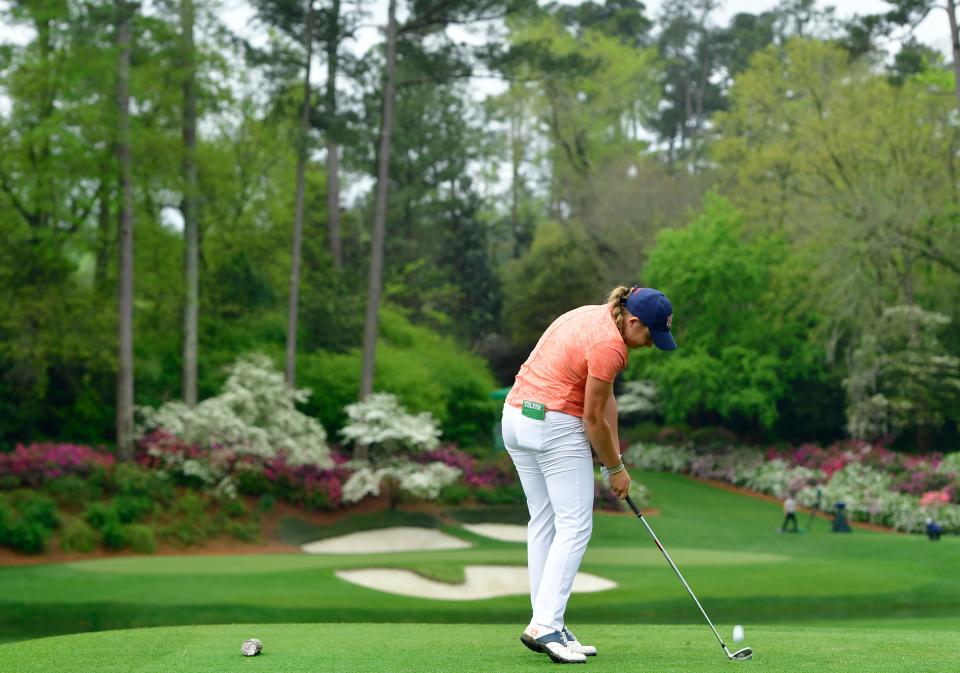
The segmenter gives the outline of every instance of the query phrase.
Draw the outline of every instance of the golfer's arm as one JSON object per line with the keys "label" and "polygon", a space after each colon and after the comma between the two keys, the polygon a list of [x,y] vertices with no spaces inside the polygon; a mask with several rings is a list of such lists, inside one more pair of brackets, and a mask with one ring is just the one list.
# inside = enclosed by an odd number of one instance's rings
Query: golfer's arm
{"label": "golfer's arm", "polygon": [[605,418],[610,428],[612,436],[613,444],[619,457],[620,449],[618,430],[618,406],[614,395],[611,388],[611,393],[605,408]]}
{"label": "golfer's arm", "polygon": [[[616,422],[612,427],[608,419],[609,415],[608,407],[613,397],[612,384],[588,375],[585,390],[583,422],[588,439],[604,465],[613,468],[621,463],[618,445],[615,441],[616,437]],[[615,401],[613,408],[615,413]]]}

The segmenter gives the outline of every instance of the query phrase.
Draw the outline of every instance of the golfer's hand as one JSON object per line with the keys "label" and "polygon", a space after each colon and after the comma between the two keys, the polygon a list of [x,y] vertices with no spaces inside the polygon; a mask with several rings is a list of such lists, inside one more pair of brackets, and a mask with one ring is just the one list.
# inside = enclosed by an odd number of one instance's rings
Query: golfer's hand
{"label": "golfer's hand", "polygon": [[609,485],[614,494],[621,499],[625,499],[629,493],[631,483],[631,479],[626,469],[609,477]]}

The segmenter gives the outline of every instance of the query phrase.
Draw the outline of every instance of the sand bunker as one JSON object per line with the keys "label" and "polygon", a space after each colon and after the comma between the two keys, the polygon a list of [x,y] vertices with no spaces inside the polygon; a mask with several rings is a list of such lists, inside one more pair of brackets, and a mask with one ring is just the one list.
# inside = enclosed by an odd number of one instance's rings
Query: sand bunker
{"label": "sand bunker", "polygon": [[485,524],[464,524],[463,528],[472,533],[481,536],[506,542],[527,543],[527,526],[523,525],[488,523]]}
{"label": "sand bunker", "polygon": [[356,554],[435,550],[465,549],[473,546],[467,542],[434,529],[413,527],[394,527],[354,533],[302,545],[303,551],[313,554]]}
{"label": "sand bunker", "polygon": [[[450,584],[433,580],[404,569],[365,569],[336,571],[336,576],[345,581],[367,588],[388,593],[427,599],[456,601],[475,600],[514,595],[525,595],[529,593],[529,581],[527,568],[520,566],[466,566],[465,571],[465,582],[461,584]],[[611,589],[617,586],[615,582],[588,573],[578,573],[573,583],[573,593],[590,593]]]}

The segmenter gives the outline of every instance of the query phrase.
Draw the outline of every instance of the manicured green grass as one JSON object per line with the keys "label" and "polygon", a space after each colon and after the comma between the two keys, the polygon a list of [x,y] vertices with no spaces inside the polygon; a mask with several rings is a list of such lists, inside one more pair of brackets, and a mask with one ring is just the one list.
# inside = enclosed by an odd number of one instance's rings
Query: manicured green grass
{"label": "manicured green grass", "polygon": [[[237,671],[300,673],[400,673],[488,671],[514,672],[555,670],[546,656],[530,652],[518,642],[519,629],[515,625],[355,624],[275,624],[184,627],[102,632],[28,641],[0,646],[0,672],[39,673],[62,671],[81,673],[233,673]],[[597,646],[600,654],[587,662],[590,671],[654,671],[661,673],[760,671],[767,673],[845,673],[852,670],[874,673],[916,673],[955,670],[960,657],[960,641],[942,632],[898,629],[876,630],[771,626],[748,628],[745,643],[756,651],[753,661],[729,662],[705,625],[579,625],[578,637]],[[262,654],[252,658],[241,657],[240,644],[246,637],[259,637],[265,646]]]}
{"label": "manicured green grass", "polygon": [[[0,638],[9,640],[67,633],[149,626],[240,623],[407,622],[503,624],[514,630],[529,619],[529,599],[525,596],[458,602],[434,601],[385,594],[348,584],[334,576],[336,568],[405,567],[443,581],[459,581],[467,564],[525,564],[524,545],[492,541],[449,526],[443,529],[475,544],[471,549],[397,554],[319,556],[295,555],[140,557],[0,569]],[[676,475],[634,474],[650,488],[659,514],[648,519],[717,624],[772,625],[779,623],[850,624],[893,619],[910,631],[919,618],[946,619],[960,615],[960,539],[952,537],[935,544],[922,537],[857,531],[850,535],[831,534],[828,522],[816,519],[809,534],[777,534],[782,515],[778,505],[722,491]],[[567,611],[570,624],[700,624],[703,619],[640,523],[629,515],[599,514],[582,570],[617,581],[617,589],[593,594],[574,594]]]}

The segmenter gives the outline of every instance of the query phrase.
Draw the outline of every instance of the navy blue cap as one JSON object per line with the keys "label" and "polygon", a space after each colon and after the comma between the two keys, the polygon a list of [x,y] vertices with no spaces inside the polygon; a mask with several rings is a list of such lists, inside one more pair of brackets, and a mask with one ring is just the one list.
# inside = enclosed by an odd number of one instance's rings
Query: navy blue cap
{"label": "navy blue cap", "polygon": [[666,296],[660,291],[650,288],[640,288],[634,287],[624,302],[628,312],[640,319],[649,329],[654,345],[663,350],[674,350],[677,346],[671,332],[672,322],[672,307]]}

